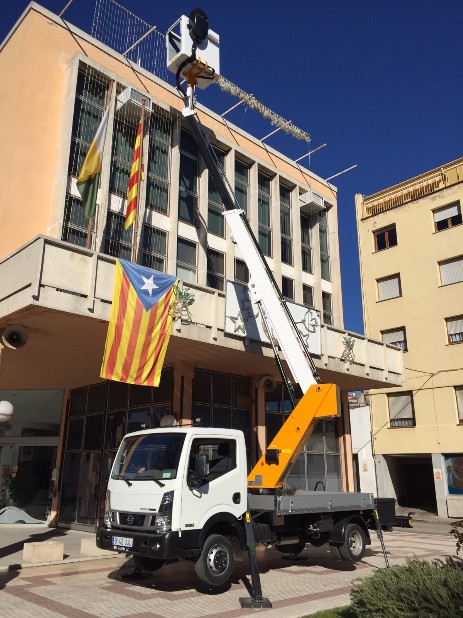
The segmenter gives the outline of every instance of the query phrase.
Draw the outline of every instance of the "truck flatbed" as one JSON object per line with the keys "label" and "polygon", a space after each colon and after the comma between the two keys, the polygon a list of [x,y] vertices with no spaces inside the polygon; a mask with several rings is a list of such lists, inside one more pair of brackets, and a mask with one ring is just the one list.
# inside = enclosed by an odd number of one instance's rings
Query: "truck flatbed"
{"label": "truck flatbed", "polygon": [[324,513],[344,511],[363,510],[370,510],[375,508],[373,495],[368,493],[350,492],[328,492],[306,491],[298,490],[293,494],[259,494],[249,493],[247,497],[250,511],[272,512],[278,515],[312,513]]}

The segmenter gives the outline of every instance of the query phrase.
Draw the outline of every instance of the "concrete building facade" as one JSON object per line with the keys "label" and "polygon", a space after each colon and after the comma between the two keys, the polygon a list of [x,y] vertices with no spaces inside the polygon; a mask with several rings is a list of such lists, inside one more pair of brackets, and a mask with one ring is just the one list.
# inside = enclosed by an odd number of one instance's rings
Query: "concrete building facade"
{"label": "concrete building facade", "polygon": [[[25,338],[1,349],[0,399],[13,403],[16,412],[9,423],[0,424],[1,474],[0,515],[11,505],[23,510],[27,517],[73,527],[94,526],[102,514],[107,476],[120,439],[128,431],[158,426],[163,414],[174,414],[185,422],[239,428],[246,433],[250,466],[259,456],[289,411],[289,404],[268,343],[247,338],[232,328],[226,281],[246,283],[250,274],[226,229],[219,197],[181,116],[182,102],[174,88],[139,65],[32,2],[0,47],[0,122],[3,139],[0,148],[2,199],[0,206],[0,329],[5,343],[12,332]],[[307,489],[352,490],[353,476],[347,391],[402,384],[402,353],[393,346],[344,331],[338,244],[336,187],[199,105],[199,116],[285,296],[304,312],[309,347],[323,380],[341,385],[343,417],[320,422],[288,481]],[[101,381],[99,375],[111,303],[116,257],[130,259],[133,239],[123,228],[127,186],[142,98],[146,101],[144,143],[146,179],[141,186],[137,263],[180,277],[181,291],[159,389]],[[90,229],[75,185],[79,170],[106,107],[109,115],[94,227]],[[275,380],[274,390],[262,389],[262,375]],[[353,343],[356,356],[345,357],[346,337]]]}
{"label": "concrete building facade", "polygon": [[397,498],[400,505],[433,509],[442,517],[463,517],[463,355],[463,231],[461,206],[463,198],[463,159],[459,159],[369,196],[356,195],[356,210],[360,255],[365,334],[392,344],[403,350],[405,378],[402,388],[370,390],[373,450],[375,459],[379,495]]}

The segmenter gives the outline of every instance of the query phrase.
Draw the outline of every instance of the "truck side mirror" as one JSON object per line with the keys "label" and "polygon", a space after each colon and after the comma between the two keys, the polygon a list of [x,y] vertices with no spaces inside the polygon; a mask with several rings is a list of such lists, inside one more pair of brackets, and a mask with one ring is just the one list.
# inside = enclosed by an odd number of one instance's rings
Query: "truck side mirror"
{"label": "truck side mirror", "polygon": [[195,474],[198,479],[204,479],[209,473],[209,458],[207,454],[201,453],[196,456],[195,463]]}

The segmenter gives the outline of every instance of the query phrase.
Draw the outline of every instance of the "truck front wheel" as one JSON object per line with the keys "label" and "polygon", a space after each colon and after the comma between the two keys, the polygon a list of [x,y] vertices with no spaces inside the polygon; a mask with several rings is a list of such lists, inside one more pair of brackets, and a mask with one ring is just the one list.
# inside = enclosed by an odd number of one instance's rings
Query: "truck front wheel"
{"label": "truck front wheel", "polygon": [[201,581],[209,586],[218,587],[225,585],[230,580],[234,566],[234,559],[233,546],[229,539],[221,535],[213,534],[206,539],[200,556],[195,564],[195,569],[198,576]]}
{"label": "truck front wheel", "polygon": [[345,529],[344,542],[339,548],[339,551],[342,559],[347,560],[352,562],[356,562],[362,559],[364,555],[366,547],[366,536],[364,531],[358,524],[352,523],[348,523]]}

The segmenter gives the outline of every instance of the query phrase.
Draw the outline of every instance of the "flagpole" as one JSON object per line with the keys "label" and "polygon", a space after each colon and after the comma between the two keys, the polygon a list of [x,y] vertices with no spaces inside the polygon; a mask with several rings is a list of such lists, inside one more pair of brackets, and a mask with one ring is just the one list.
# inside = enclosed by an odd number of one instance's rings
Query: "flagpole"
{"label": "flagpole", "polygon": [[133,229],[132,256],[132,263],[137,263],[137,259],[138,247],[137,242],[138,234],[139,204],[140,200],[139,199],[141,188],[141,183],[143,175],[143,147],[144,125],[144,114],[145,100],[143,97],[141,103],[142,108],[141,112],[140,129],[140,150],[139,159],[138,184],[136,198],[135,216],[134,220]]}
{"label": "flagpole", "polygon": [[[93,216],[88,219],[87,235],[86,248],[91,249],[92,245],[93,235],[92,233],[94,221],[96,221],[96,216]],[[112,79],[109,83],[108,88],[105,99],[105,106],[103,114],[106,112],[110,105],[114,81]],[[100,179],[101,182],[101,176]]]}

